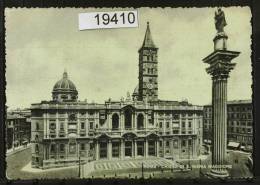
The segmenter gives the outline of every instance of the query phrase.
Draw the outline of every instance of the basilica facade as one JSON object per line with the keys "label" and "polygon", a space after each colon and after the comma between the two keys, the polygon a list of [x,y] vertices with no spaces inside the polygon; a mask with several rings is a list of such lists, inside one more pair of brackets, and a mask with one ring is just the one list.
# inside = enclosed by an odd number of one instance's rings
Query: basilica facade
{"label": "basilica facade", "polygon": [[135,158],[161,157],[175,160],[182,159],[196,159],[200,154],[200,148],[202,144],[202,123],[203,107],[193,105],[185,101],[168,101],[158,99],[158,62],[157,58],[158,50],[153,41],[148,23],[143,43],[139,51],[139,82],[132,95],[118,101],[107,100],[102,104],[92,103],[78,100],[78,92],[73,82],[69,80],[67,72],[64,72],[62,79],[55,84],[52,93],[52,100],[33,104],[31,106],[32,167],[45,169],[48,168],[74,165],[80,162],[87,162],[95,160],[115,160]]}

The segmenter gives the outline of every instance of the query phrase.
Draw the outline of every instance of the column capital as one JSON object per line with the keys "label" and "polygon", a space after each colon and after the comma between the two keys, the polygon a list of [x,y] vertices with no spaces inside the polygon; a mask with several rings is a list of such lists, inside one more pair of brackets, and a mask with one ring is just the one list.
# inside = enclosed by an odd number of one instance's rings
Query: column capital
{"label": "column capital", "polygon": [[236,64],[235,63],[231,63],[232,60],[238,56],[239,56],[240,52],[235,51],[223,50],[216,50],[202,60],[204,61],[203,62],[208,64],[210,65],[207,69],[206,67],[206,72],[211,75],[212,75],[213,78],[218,78],[216,77],[228,78],[229,76],[230,71],[233,70]]}
{"label": "column capital", "polygon": [[236,64],[234,63],[229,62],[225,61],[218,60],[213,63],[207,68],[206,67],[206,72],[211,75],[213,79],[215,78],[219,79],[217,78],[227,79],[229,76],[230,71],[233,70]]}

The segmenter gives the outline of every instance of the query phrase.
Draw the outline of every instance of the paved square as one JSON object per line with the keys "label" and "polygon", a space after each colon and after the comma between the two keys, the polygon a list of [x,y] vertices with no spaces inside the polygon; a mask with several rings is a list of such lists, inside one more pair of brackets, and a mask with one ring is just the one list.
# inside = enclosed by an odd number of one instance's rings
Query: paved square
{"label": "paved square", "polygon": [[145,169],[167,168],[169,169],[174,168],[178,168],[178,165],[173,161],[162,158],[152,157],[150,158],[143,158],[118,160],[105,160],[93,161],[82,166],[82,176],[87,177],[90,173],[97,172],[97,173],[107,171],[105,172],[122,171],[129,170],[142,169],[142,163]]}
{"label": "paved square", "polygon": [[144,168],[156,168],[160,167],[167,168],[172,168],[177,165],[172,161],[161,158],[149,158],[147,159],[134,159],[110,161],[103,160],[97,161],[94,162],[94,170],[116,170],[120,169],[137,168],[141,168],[143,162]]}

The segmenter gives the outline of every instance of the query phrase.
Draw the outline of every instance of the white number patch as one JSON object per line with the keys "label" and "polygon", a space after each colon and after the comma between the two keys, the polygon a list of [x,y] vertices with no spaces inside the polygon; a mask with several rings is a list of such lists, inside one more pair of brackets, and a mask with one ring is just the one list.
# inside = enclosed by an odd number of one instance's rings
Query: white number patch
{"label": "white number patch", "polygon": [[131,11],[124,11],[104,12],[98,12],[84,13],[80,13],[79,16],[79,30],[92,29],[114,28],[129,27],[138,27],[138,17],[137,12],[138,11],[135,10]]}

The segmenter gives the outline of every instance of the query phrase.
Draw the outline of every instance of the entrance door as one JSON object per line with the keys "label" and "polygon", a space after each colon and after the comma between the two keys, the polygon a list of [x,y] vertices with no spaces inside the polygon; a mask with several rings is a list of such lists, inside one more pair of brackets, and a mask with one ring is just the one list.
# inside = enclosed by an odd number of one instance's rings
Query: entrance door
{"label": "entrance door", "polygon": [[114,158],[118,158],[119,156],[120,149],[119,144],[119,142],[112,142],[112,157]]}
{"label": "entrance door", "polygon": [[125,144],[125,156],[128,157],[132,157],[132,142],[130,141],[126,141]]}
{"label": "entrance door", "polygon": [[137,155],[140,156],[144,156],[144,141],[137,141]]}
{"label": "entrance door", "polygon": [[151,140],[153,141],[148,141],[148,155],[151,156],[155,156],[155,155],[156,151],[155,153],[156,148],[155,145],[155,141]]}
{"label": "entrance door", "polygon": [[101,142],[100,145],[100,159],[108,158],[107,157],[107,143],[105,142]]}

